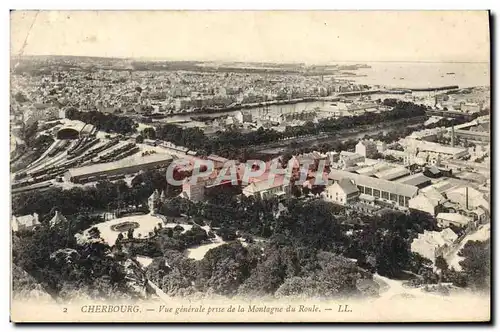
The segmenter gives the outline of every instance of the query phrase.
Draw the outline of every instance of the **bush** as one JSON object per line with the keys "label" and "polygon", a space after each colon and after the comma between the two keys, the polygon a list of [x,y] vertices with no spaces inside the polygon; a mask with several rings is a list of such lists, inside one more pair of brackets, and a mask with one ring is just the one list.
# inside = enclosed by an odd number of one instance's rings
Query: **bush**
{"label": "bush", "polygon": [[221,228],[216,231],[216,233],[225,241],[232,241],[237,239],[237,237],[236,233],[233,229],[225,228]]}

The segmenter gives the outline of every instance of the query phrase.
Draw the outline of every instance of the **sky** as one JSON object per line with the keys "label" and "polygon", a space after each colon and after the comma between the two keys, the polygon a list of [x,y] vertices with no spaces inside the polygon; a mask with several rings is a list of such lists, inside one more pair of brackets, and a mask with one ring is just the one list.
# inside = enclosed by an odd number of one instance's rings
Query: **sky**
{"label": "sky", "polygon": [[388,11],[384,12],[366,11],[103,11],[12,11],[11,16],[11,55],[69,55],[138,58],[151,58],[165,60],[285,62],[322,64],[345,61],[360,62],[379,61],[474,62],[490,62],[488,13],[484,11]]}

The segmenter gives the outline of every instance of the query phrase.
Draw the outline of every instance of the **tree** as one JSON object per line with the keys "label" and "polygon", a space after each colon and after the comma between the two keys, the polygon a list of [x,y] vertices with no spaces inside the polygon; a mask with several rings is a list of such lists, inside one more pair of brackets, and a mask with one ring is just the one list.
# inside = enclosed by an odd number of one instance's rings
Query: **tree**
{"label": "tree", "polygon": [[155,129],[151,127],[148,127],[144,129],[142,133],[143,136],[148,139],[155,140],[156,138],[156,133]]}
{"label": "tree", "polygon": [[303,185],[302,190],[303,195],[307,197],[309,195],[311,191],[309,187],[305,186],[304,187]]}
{"label": "tree", "polygon": [[223,227],[216,231],[217,234],[225,241],[232,241],[236,239],[237,237],[235,230],[233,229]]}
{"label": "tree", "polygon": [[475,289],[490,289],[491,262],[490,261],[491,254],[490,253],[490,241],[488,240],[483,242],[479,241],[468,241],[458,254],[465,258],[459,263],[462,268],[463,273],[466,275],[467,283],[469,286]]}
{"label": "tree", "polygon": [[14,97],[16,101],[20,103],[23,103],[30,100],[21,92],[17,92]]}
{"label": "tree", "polygon": [[142,135],[138,135],[136,138],[136,143],[141,144],[144,142],[144,137]]}
{"label": "tree", "polygon": [[123,241],[124,237],[122,233],[119,233],[115,242],[115,245],[118,245]]}
{"label": "tree", "polygon": [[435,266],[442,272],[447,270],[448,268],[448,264],[445,259],[441,256],[438,256],[435,261]]}
{"label": "tree", "polygon": [[311,190],[310,192],[314,195],[318,195],[320,194],[325,190],[326,186],[324,185],[313,185]]}
{"label": "tree", "polygon": [[92,227],[88,232],[89,236],[92,238],[96,239],[100,238],[100,230],[96,227]]}
{"label": "tree", "polygon": [[129,228],[127,232],[127,238],[129,239],[133,239],[134,237],[133,232],[134,234],[134,230],[133,228]]}
{"label": "tree", "polygon": [[292,185],[294,186],[291,187],[291,191],[292,195],[293,195],[298,198],[301,197],[302,193],[302,192],[299,186]]}
{"label": "tree", "polygon": [[282,283],[286,275],[286,268],[281,259],[279,250],[272,252],[267,252],[268,255],[264,261],[259,263],[250,276],[240,288],[239,293],[243,295],[259,295],[261,296],[274,293]]}

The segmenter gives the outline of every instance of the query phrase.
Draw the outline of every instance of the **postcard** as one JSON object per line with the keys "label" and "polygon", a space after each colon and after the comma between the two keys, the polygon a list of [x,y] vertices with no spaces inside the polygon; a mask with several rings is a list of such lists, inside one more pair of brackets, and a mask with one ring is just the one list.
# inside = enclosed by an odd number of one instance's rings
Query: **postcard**
{"label": "postcard", "polygon": [[491,303],[491,237],[490,29],[487,11],[30,11],[11,11],[10,105],[11,281],[11,322],[311,322],[490,322]]}

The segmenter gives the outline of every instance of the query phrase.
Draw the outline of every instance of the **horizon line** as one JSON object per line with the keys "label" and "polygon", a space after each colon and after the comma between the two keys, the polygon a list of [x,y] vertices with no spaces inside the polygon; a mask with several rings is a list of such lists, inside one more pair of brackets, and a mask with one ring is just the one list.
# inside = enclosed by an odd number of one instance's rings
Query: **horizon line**
{"label": "horizon line", "polygon": [[448,60],[443,61],[429,60],[333,60],[326,62],[315,62],[315,63],[304,61],[305,62],[297,61],[287,61],[279,62],[271,60],[249,60],[245,61],[239,60],[231,60],[227,59],[225,60],[209,59],[205,60],[187,59],[186,60],[157,58],[153,57],[138,57],[116,56],[85,55],[47,54],[49,55],[39,54],[11,54],[10,58],[21,57],[73,57],[102,58],[110,59],[129,60],[157,61],[178,62],[223,62],[246,63],[262,63],[285,64],[303,64],[326,65],[334,63],[356,63],[360,64],[367,63],[440,63],[485,64],[491,63],[491,60],[487,61],[470,61]]}

